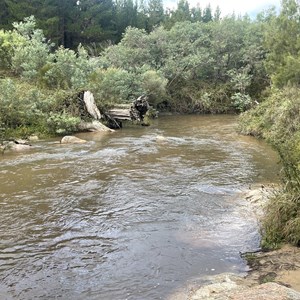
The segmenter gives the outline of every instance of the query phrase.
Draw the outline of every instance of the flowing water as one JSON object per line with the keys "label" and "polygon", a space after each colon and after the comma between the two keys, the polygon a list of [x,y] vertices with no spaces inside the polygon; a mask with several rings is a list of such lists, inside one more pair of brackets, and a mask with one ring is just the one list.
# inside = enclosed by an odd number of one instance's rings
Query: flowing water
{"label": "flowing water", "polygon": [[151,127],[128,127],[112,134],[86,133],[78,136],[89,141],[81,145],[61,145],[54,141],[39,141],[31,151],[20,154],[6,154],[0,157],[0,299],[152,299],[172,299],[172,294],[197,278],[224,272],[244,273],[247,269],[246,263],[240,256],[240,252],[255,250],[260,245],[257,223],[249,206],[239,192],[256,183],[268,183],[277,181],[278,168],[276,155],[266,144],[253,138],[240,136],[235,133],[236,119],[232,116],[168,116],[159,118]]}

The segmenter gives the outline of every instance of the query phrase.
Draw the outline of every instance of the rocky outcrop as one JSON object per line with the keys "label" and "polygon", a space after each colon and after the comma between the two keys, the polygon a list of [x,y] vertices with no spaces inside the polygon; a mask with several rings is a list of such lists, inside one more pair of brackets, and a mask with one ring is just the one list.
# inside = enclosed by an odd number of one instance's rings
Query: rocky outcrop
{"label": "rocky outcrop", "polygon": [[220,274],[211,279],[212,283],[202,287],[197,290],[192,292],[188,299],[192,300],[251,300],[300,300],[300,293],[282,285],[272,282],[265,283],[260,285],[251,286],[247,286],[247,282],[242,278],[232,274]]}
{"label": "rocky outcrop", "polygon": [[300,300],[300,293],[296,292],[296,291],[279,284],[270,282],[239,291],[229,293],[229,299],[236,300],[261,300],[259,299],[268,300]]}
{"label": "rocky outcrop", "polygon": [[61,144],[83,144],[87,142],[86,140],[81,139],[74,136],[64,136],[61,140]]}

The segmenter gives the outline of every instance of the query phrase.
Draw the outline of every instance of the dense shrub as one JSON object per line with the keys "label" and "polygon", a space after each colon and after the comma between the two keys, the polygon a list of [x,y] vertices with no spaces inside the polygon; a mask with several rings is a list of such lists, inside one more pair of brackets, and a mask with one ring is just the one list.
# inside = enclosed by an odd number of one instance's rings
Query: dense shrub
{"label": "dense shrub", "polygon": [[50,114],[47,120],[48,129],[49,133],[61,135],[71,133],[78,131],[78,126],[81,121],[80,117],[75,117],[65,112],[60,113],[56,113],[50,112]]}
{"label": "dense shrub", "polygon": [[274,90],[268,98],[254,109],[245,113],[240,116],[240,131],[245,134],[251,134],[256,136],[265,138],[275,149],[279,154],[282,165],[284,186],[282,190],[275,195],[266,209],[266,217],[263,226],[265,235],[263,244],[266,246],[275,246],[283,241],[298,244],[300,240],[300,89],[291,87],[287,87],[282,90]]}
{"label": "dense shrub", "polygon": [[0,121],[2,125],[6,128],[12,127],[13,128],[34,124],[38,124],[43,117],[44,112],[47,108],[48,104],[45,98],[45,95],[42,95],[41,91],[35,87],[26,83],[10,79],[2,79],[0,82]]}
{"label": "dense shrub", "polygon": [[43,34],[42,30],[36,28],[36,24],[35,19],[32,15],[31,17],[25,18],[24,22],[15,23],[13,24],[15,29],[14,34],[19,34],[20,38],[18,43],[14,45],[14,49],[13,54],[11,59],[12,63],[12,69],[16,74],[21,75],[26,79],[31,80],[38,79],[39,72],[44,65],[48,62],[50,49],[51,49],[51,44],[47,42]]}

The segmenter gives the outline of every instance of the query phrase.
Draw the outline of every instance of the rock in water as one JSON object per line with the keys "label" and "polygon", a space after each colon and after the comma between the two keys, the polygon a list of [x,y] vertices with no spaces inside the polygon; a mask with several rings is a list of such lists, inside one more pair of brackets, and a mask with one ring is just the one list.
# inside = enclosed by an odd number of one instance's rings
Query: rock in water
{"label": "rock in water", "polygon": [[38,141],[39,139],[40,138],[36,135],[31,135],[28,137],[29,141]]}
{"label": "rock in water", "polygon": [[85,140],[81,139],[74,136],[64,136],[61,140],[61,144],[82,144],[88,142]]}
{"label": "rock in water", "polygon": [[17,140],[10,141],[6,141],[1,145],[0,146],[0,151],[4,152],[4,151],[8,150],[15,151],[23,151],[31,149],[32,147],[27,140],[23,140],[19,139]]}
{"label": "rock in water", "polygon": [[28,150],[32,148],[31,145],[27,144],[16,143],[14,142],[10,142],[8,145],[8,149],[14,151],[21,151]]}

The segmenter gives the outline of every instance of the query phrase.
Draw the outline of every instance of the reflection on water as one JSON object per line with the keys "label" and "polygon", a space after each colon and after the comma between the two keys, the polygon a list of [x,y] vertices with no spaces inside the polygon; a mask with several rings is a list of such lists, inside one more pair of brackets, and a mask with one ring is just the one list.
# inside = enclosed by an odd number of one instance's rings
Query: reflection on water
{"label": "reflection on water", "polygon": [[276,155],[263,142],[237,135],[234,130],[235,120],[233,116],[170,116],[161,118],[152,126],[147,128],[137,127],[127,128],[112,134],[87,133],[78,135],[88,140],[86,145],[61,145],[51,141],[39,142],[33,151],[23,154],[10,154],[1,157],[0,178],[0,298],[27,299],[165,299],[178,288],[197,277],[224,272],[244,273],[247,268],[239,253],[257,248],[259,240],[257,225],[246,202],[236,196],[239,191],[254,183],[277,182],[278,165]]}

